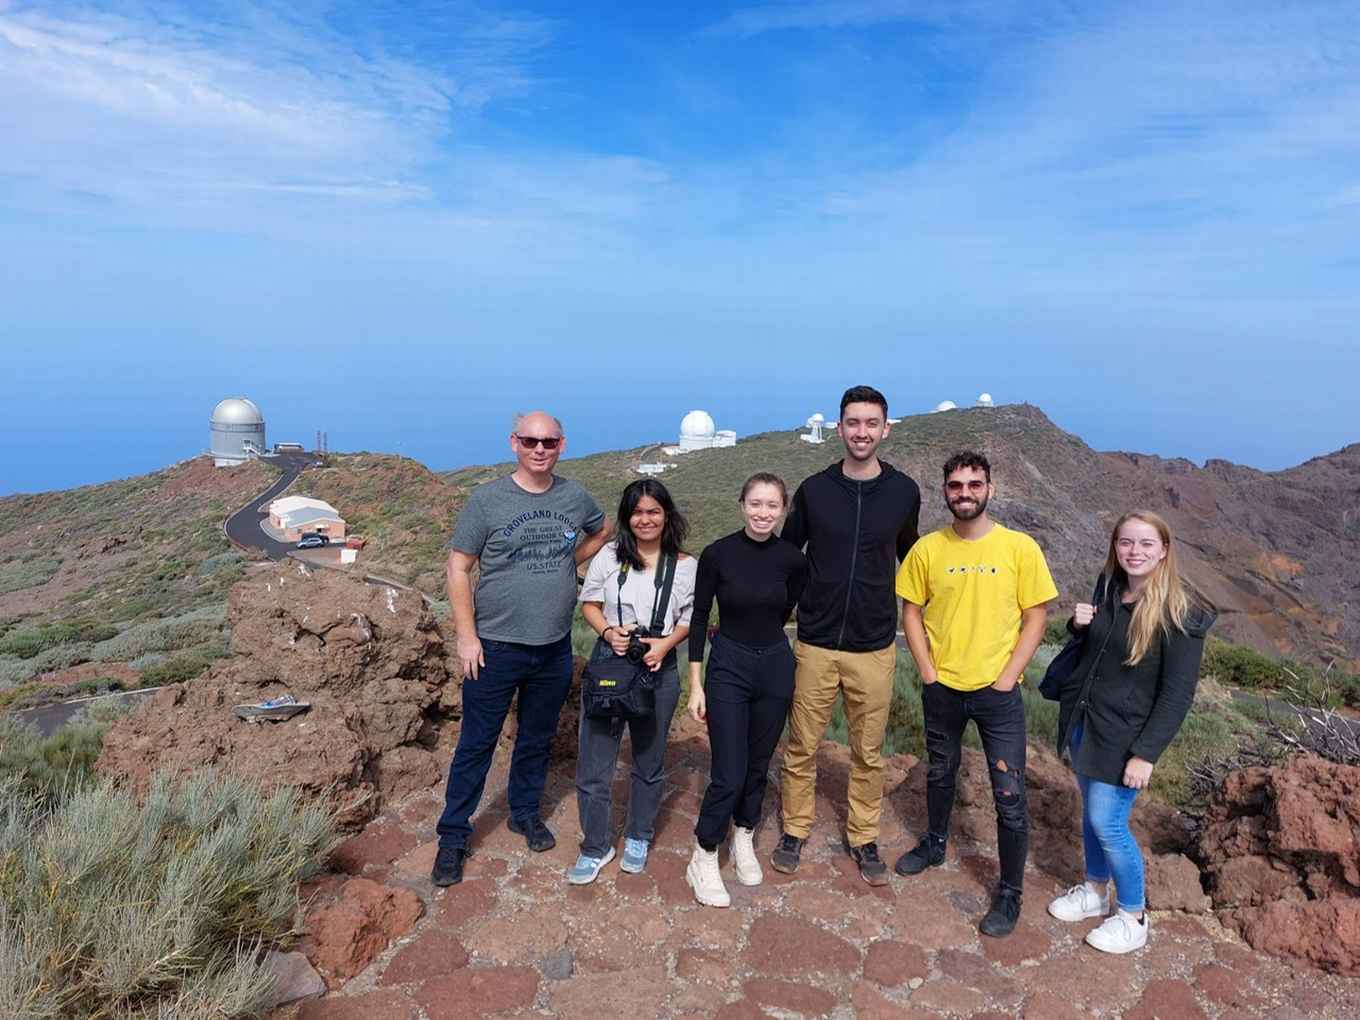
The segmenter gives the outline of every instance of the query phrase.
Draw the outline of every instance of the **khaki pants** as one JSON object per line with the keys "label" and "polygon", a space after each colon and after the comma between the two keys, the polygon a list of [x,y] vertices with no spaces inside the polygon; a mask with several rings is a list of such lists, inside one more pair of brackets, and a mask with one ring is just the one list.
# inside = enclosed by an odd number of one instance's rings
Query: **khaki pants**
{"label": "khaki pants", "polygon": [[795,690],[789,718],[790,733],[783,759],[781,791],[784,832],[799,838],[808,838],[814,818],[817,747],[825,734],[838,691],[843,691],[848,724],[851,765],[848,795],[849,805],[846,836],[851,847],[878,841],[883,781],[881,751],[891,698],[896,654],[895,643],[875,652],[838,651],[795,642]]}

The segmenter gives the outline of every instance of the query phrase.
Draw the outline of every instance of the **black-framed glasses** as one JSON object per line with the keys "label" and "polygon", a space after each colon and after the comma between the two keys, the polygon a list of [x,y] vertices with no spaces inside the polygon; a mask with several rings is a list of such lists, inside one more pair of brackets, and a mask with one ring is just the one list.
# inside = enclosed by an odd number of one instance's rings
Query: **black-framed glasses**
{"label": "black-framed glasses", "polygon": [[528,436],[516,434],[516,438],[521,445],[529,449],[540,446],[549,451],[556,450],[562,441],[562,437],[548,437]]}

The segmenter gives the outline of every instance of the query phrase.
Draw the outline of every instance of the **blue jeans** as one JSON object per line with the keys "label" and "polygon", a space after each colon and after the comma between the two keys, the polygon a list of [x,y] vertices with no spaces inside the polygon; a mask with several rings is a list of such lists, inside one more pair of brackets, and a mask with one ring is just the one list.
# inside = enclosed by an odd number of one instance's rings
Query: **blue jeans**
{"label": "blue jeans", "polygon": [[[1083,801],[1083,838],[1086,878],[1095,883],[1115,881],[1118,907],[1128,912],[1139,913],[1144,909],[1144,863],[1140,849],[1130,830],[1129,819],[1138,791],[1134,788],[1102,782],[1077,773],[1077,778]],[[1071,736],[1074,749],[1080,742],[1082,731],[1079,725]]]}
{"label": "blue jeans", "polygon": [[482,641],[485,663],[476,679],[465,678],[462,689],[462,718],[458,743],[449,769],[444,810],[437,825],[440,848],[467,847],[471,832],[470,820],[481,799],[495,747],[513,698],[518,694],[517,713],[518,726],[508,780],[508,801],[512,819],[525,820],[537,816],[546,778],[550,746],[574,674],[570,633],[549,645],[529,645],[489,640]]}
{"label": "blue jeans", "polygon": [[[662,798],[664,774],[664,759],[668,730],[678,704],[680,689],[677,667],[673,660],[654,675],[656,684],[656,712],[649,717],[629,720],[590,719],[581,711],[576,779],[579,816],[582,834],[581,853],[602,858],[613,844],[612,805],[612,783],[624,729],[629,731],[633,758],[625,837],[651,842],[654,837],[654,824]],[[615,654],[606,642],[599,640],[592,654],[592,662]]]}

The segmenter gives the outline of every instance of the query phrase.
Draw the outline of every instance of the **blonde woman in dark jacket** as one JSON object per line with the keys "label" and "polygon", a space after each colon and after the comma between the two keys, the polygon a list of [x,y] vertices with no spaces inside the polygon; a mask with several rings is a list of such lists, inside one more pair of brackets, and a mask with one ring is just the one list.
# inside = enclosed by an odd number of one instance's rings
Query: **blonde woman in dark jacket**
{"label": "blonde woman in dark jacket", "polygon": [[[1087,943],[1104,952],[1127,953],[1145,946],[1149,931],[1144,909],[1144,866],[1141,852],[1129,828],[1129,817],[1138,791],[1147,788],[1157,760],[1176,735],[1193,701],[1206,632],[1215,618],[1214,610],[1190,591],[1180,577],[1173,540],[1167,523],[1153,512],[1137,511],[1123,515],[1113,529],[1104,574],[1104,596],[1099,606],[1078,603],[1068,627],[1075,633],[1087,630],[1082,658],[1062,689],[1058,751],[1069,749],[1082,795],[1085,880],[1051,902],[1048,912],[1064,922],[1110,916],[1086,936]],[[1109,881],[1116,889],[1116,911],[1110,915]]]}

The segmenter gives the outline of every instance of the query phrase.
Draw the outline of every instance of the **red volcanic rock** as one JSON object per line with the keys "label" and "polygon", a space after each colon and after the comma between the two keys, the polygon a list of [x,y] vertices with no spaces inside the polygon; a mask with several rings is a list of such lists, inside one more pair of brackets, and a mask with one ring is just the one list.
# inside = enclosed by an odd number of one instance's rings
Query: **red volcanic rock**
{"label": "red volcanic rock", "polygon": [[[355,828],[377,814],[385,801],[437,783],[447,765],[447,752],[434,752],[438,722],[458,712],[460,686],[450,680],[443,637],[432,613],[417,594],[361,582],[333,571],[310,572],[299,564],[278,565],[232,588],[230,599],[233,656],[190,683],[167,688],[109,730],[98,765],[103,772],[131,779],[136,788],[144,789],[154,769],[186,774],[207,765],[262,781],[267,786],[289,784],[335,809],[341,827]],[[233,706],[285,694],[310,703],[310,710],[283,722],[252,723],[236,718]]]}
{"label": "red volcanic rock", "polygon": [[1203,892],[1200,868],[1183,854],[1158,854],[1149,856],[1146,862],[1145,881],[1145,892],[1148,907],[1155,910],[1179,910],[1194,913],[1206,913],[1211,907],[1210,898]]}
{"label": "red volcanic rock", "polygon": [[341,889],[335,902],[312,912],[305,923],[308,934],[308,956],[332,986],[349,979],[362,971],[394,940],[411,930],[423,912],[423,903],[411,890],[391,888],[367,879],[356,878],[347,881]]}
{"label": "red volcanic rock", "polygon": [[1198,849],[1209,876],[1210,895],[1222,921],[1236,930],[1256,949],[1304,961],[1339,974],[1360,975],[1360,767],[1340,765],[1304,754],[1281,766],[1248,768],[1228,775],[1210,802]]}

